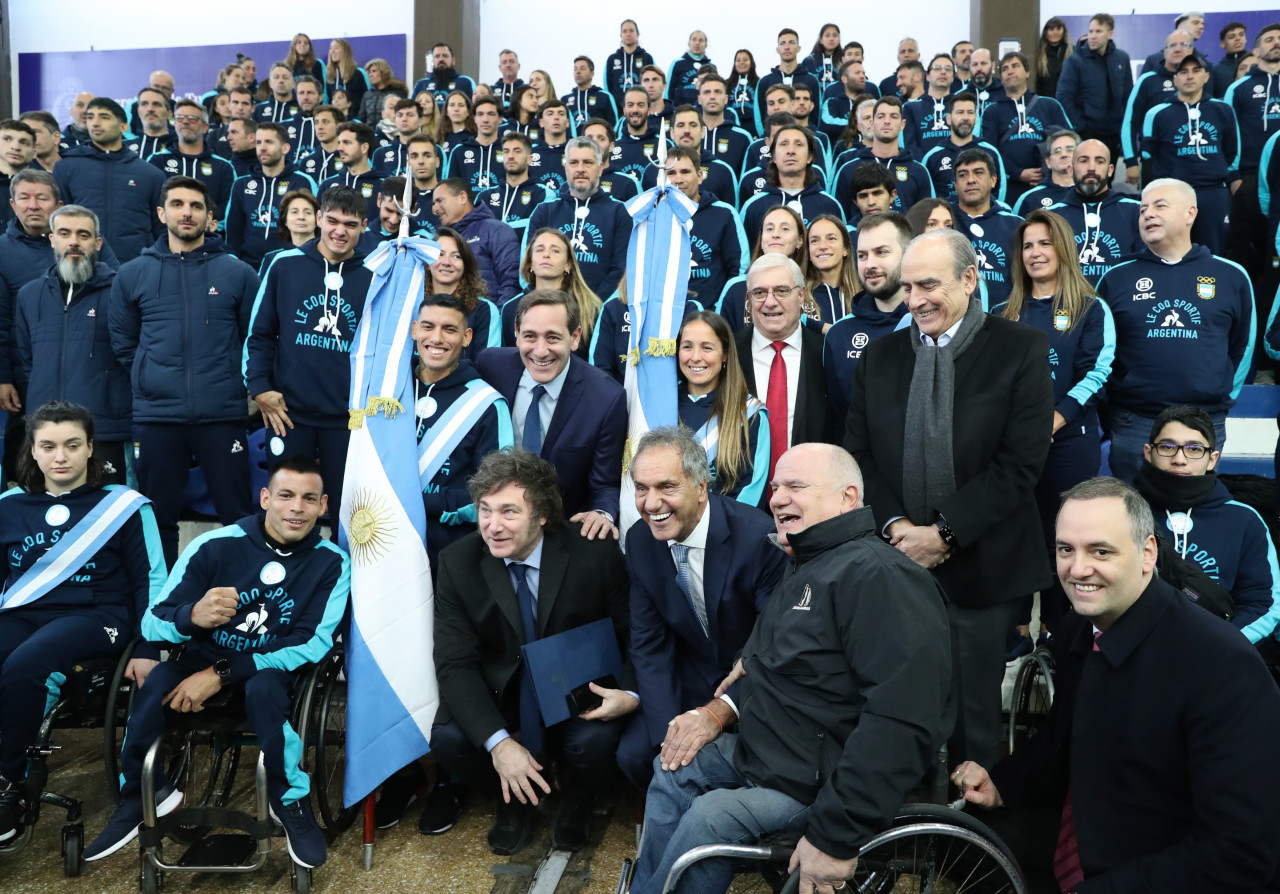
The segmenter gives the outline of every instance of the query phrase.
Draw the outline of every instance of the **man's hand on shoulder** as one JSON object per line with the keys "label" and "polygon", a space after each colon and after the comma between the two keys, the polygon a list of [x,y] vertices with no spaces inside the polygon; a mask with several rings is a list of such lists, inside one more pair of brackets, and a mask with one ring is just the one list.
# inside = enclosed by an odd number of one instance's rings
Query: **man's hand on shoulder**
{"label": "man's hand on shoulder", "polygon": [[208,590],[201,599],[192,605],[191,614],[191,624],[204,629],[212,629],[224,625],[234,618],[239,599],[237,590],[232,587],[215,587]]}
{"label": "man's hand on shoulder", "polygon": [[543,768],[523,745],[513,738],[507,737],[494,746],[490,753],[495,769],[500,777],[504,802],[510,803],[512,797],[523,804],[539,804],[535,784],[548,794],[551,790],[549,785],[539,773]]}
{"label": "man's hand on shoulder", "polygon": [[789,872],[800,871],[799,894],[829,894],[846,888],[846,880],[852,877],[858,861],[856,857],[845,860],[839,860],[825,853],[802,836],[792,855],[789,866]]}
{"label": "man's hand on shoulder", "polygon": [[581,536],[586,539],[604,539],[611,534],[615,540],[619,540],[619,531],[606,515],[598,511],[592,510],[575,514],[568,520],[572,524],[581,524]]}

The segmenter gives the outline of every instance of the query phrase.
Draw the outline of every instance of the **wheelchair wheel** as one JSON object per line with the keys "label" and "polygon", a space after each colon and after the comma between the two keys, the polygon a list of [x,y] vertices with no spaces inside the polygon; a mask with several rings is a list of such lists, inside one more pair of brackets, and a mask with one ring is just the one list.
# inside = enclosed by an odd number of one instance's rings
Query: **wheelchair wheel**
{"label": "wheelchair wheel", "polygon": [[359,804],[346,808],[342,807],[345,772],[346,709],[347,686],[345,682],[337,680],[341,664],[340,658],[329,662],[329,671],[322,679],[323,692],[316,695],[317,710],[314,714],[317,724],[315,737],[314,770],[312,788],[322,825],[331,838],[344,831],[352,824],[359,810]]}
{"label": "wheelchair wheel", "polygon": [[313,880],[312,874],[313,870],[295,863],[290,867],[290,881],[291,889],[298,894],[310,894]]}
{"label": "wheelchair wheel", "polygon": [[852,890],[934,892],[938,894],[1026,894],[1025,884],[1014,858],[997,836],[977,820],[959,811],[933,805],[919,804],[903,808],[890,829],[874,838],[861,850],[855,874],[849,886]]}
{"label": "wheelchair wheel", "polygon": [[119,659],[108,689],[104,717],[104,731],[103,750],[104,770],[107,780],[107,790],[111,793],[113,801],[118,802],[120,781],[119,766],[120,747],[121,743],[117,736],[118,729],[126,725],[134,687],[132,681],[126,681],[124,675],[137,647],[138,639],[129,643]]}
{"label": "wheelchair wheel", "polygon": [[[184,807],[225,807],[230,800],[241,757],[241,745],[227,741],[223,735],[192,731],[184,734],[180,750],[172,755],[167,769],[173,782],[184,794]],[[182,844],[188,844],[204,836],[210,829],[205,826],[177,826],[170,837]]]}
{"label": "wheelchair wheel", "polygon": [[145,894],[158,894],[163,884],[163,875],[143,853],[141,872],[139,882],[141,891]]}
{"label": "wheelchair wheel", "polygon": [[64,826],[62,834],[62,850],[64,874],[68,877],[76,877],[81,873],[84,863],[82,856],[84,845],[84,830],[81,824]]}
{"label": "wheelchair wheel", "polygon": [[1009,720],[1008,747],[1011,753],[1024,744],[1046,721],[1054,698],[1053,657],[1047,649],[1040,647],[1024,658],[1017,671],[1011,699]]}

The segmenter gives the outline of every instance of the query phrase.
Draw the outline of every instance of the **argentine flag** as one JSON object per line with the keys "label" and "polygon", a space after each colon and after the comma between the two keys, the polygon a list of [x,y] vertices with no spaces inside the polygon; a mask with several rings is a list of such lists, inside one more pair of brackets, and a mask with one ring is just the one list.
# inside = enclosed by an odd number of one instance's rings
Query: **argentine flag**
{"label": "argentine flag", "polygon": [[421,495],[410,361],[414,351],[410,332],[423,294],[425,266],[439,257],[439,246],[431,240],[403,236],[383,244],[364,263],[374,274],[351,351],[350,435],[339,542],[351,555],[351,624],[345,656],[348,691],[344,802],[348,807],[364,798],[389,776],[429,750],[429,736],[439,700],[433,661],[433,592],[425,543],[425,511]]}
{"label": "argentine flag", "polygon": [[678,424],[677,338],[685,310],[691,263],[690,230],[696,205],[677,188],[665,184],[666,176],[660,176],[660,185],[636,196],[625,204],[634,222],[627,255],[627,291],[632,323],[624,375],[629,422],[621,480],[620,529],[624,534],[638,518],[634,498],[634,486],[629,474],[635,443],[652,428]]}

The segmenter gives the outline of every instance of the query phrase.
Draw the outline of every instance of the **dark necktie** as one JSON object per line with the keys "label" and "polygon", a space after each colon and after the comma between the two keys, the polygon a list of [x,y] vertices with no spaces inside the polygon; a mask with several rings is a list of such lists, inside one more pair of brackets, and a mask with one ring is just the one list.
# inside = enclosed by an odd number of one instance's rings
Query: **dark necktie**
{"label": "dark necktie", "polygon": [[[536,754],[541,750],[543,729],[528,663],[524,662],[520,693],[520,716],[522,743],[531,754]],[[536,607],[535,598],[527,578],[529,566],[513,562],[509,568],[516,581],[516,591],[521,617],[525,644],[532,643],[537,639],[536,626]]]}
{"label": "dark necktie", "polygon": [[543,438],[539,408],[540,399],[546,392],[545,385],[537,384],[531,390],[531,402],[524,421],[521,448],[540,455]]}

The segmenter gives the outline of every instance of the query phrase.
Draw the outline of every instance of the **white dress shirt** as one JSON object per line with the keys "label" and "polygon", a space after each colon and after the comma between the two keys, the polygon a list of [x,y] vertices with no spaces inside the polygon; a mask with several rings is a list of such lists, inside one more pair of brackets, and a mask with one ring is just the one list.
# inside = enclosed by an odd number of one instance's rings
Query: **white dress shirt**
{"label": "white dress shirt", "polygon": [[[781,353],[786,366],[788,411],[787,424],[787,448],[792,444],[801,360],[802,330],[798,324],[791,334],[782,340],[787,344]],[[756,398],[767,404],[770,372],[775,355],[772,340],[753,327],[751,352],[756,381]]]}
{"label": "white dress shirt", "polygon": [[929,347],[944,347],[949,344],[954,337],[964,319],[963,316],[937,338],[936,345],[933,338],[921,332],[920,336],[922,344]]}
{"label": "white dress shirt", "polygon": [[[512,406],[512,419],[514,443],[518,446],[523,443],[523,431],[525,419],[532,400],[532,390],[537,384],[526,368],[522,373]],[[551,382],[545,384],[545,392],[539,402],[539,416],[543,441],[549,431],[557,402],[566,381],[569,363]]]}

